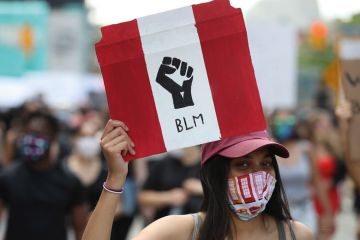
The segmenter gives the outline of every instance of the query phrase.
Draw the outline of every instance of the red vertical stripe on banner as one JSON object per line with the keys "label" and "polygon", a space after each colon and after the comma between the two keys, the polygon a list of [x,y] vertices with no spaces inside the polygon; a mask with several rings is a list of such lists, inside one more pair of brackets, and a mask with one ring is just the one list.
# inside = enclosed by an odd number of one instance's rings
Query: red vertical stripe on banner
{"label": "red vertical stripe on banner", "polygon": [[251,59],[246,30],[241,10],[233,8],[225,1],[214,1],[206,4],[193,5],[193,10],[195,18],[206,68],[222,137],[230,137],[235,131],[239,134],[265,129],[266,125],[264,117]]}
{"label": "red vertical stripe on banner", "polygon": [[108,26],[102,29],[103,37],[101,41],[96,44],[96,52],[100,64],[105,86],[110,113],[112,119],[120,120],[127,124],[130,130],[129,135],[135,143],[136,156],[127,155],[125,159],[130,160],[166,151],[163,139],[148,75],[137,24],[135,20],[130,22]]}

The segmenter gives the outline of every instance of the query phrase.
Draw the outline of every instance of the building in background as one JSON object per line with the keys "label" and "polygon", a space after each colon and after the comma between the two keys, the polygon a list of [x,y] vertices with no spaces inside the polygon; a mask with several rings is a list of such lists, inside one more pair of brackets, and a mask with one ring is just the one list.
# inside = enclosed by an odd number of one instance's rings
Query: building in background
{"label": "building in background", "polygon": [[247,15],[247,22],[272,22],[292,24],[302,29],[307,29],[310,24],[314,21],[320,19],[320,14],[318,4],[316,0],[262,0],[255,5],[249,12]]}
{"label": "building in background", "polygon": [[0,2],[0,75],[20,76],[27,71],[41,71],[46,69],[47,65],[47,53],[48,31],[48,22],[49,10],[48,5],[44,2],[29,2],[25,4],[21,2]]}

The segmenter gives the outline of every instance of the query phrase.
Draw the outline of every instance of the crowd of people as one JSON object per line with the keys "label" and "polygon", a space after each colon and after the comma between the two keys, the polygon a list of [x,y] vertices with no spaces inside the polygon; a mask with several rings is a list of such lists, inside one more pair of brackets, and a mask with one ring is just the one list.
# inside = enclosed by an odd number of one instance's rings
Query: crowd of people
{"label": "crowd of people", "polygon": [[[108,169],[104,155],[99,144],[103,130],[109,118],[106,108],[86,106],[76,111],[53,111],[40,99],[25,102],[22,106],[0,112],[0,159],[1,163],[0,184],[0,224],[5,225],[5,239],[67,239],[69,229],[73,229],[75,239],[81,239],[86,224],[97,203],[108,175]],[[339,190],[346,176],[346,163],[339,133],[339,123],[334,113],[323,109],[296,112],[286,109],[279,109],[268,115],[268,130],[276,140],[288,149],[290,157],[286,159],[277,155],[277,162],[292,219],[304,223],[321,240],[331,239],[336,230],[335,217],[341,210],[341,196]],[[115,215],[111,232],[111,239],[125,239],[136,215],[143,216],[144,226],[166,215],[197,213],[203,206],[204,191],[200,178],[201,151],[199,145],[130,162],[127,176],[124,186],[125,191],[117,201]],[[360,216],[359,189],[354,189],[354,202],[356,211]]]}

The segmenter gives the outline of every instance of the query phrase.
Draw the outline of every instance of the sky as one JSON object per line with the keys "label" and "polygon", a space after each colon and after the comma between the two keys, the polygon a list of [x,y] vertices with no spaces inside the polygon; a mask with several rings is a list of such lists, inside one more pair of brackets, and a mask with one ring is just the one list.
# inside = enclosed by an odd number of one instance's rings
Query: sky
{"label": "sky", "polygon": [[[98,24],[103,25],[131,20],[135,18],[165,11],[177,8],[208,1],[209,0],[132,0],[86,0],[87,4],[93,9],[91,17],[91,21]],[[322,18],[326,20],[337,18],[341,18],[345,19],[350,17],[354,13],[360,12],[360,0],[317,0]],[[230,0],[233,7],[241,7],[245,15],[255,4],[262,0]]]}

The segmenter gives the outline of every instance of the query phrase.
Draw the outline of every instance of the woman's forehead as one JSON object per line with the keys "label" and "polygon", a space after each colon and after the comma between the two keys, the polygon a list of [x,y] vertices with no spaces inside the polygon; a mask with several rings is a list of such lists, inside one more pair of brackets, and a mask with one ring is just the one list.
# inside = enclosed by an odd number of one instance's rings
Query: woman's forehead
{"label": "woman's forehead", "polygon": [[268,147],[264,146],[266,147],[262,147],[244,156],[236,158],[234,159],[244,159],[261,158],[266,157],[270,155],[271,155],[271,153]]}

